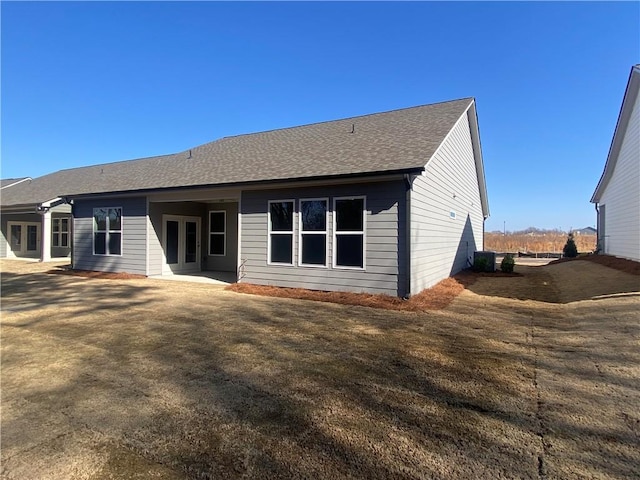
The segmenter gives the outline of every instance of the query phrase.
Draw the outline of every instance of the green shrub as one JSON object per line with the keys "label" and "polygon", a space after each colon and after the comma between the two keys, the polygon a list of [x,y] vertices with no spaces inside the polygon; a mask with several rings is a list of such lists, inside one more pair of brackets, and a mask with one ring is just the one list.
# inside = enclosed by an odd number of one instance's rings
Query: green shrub
{"label": "green shrub", "polygon": [[578,253],[577,247],[574,240],[573,234],[571,231],[568,235],[567,241],[563,249],[563,256],[565,257],[572,258],[577,257]]}
{"label": "green shrub", "polygon": [[514,270],[515,264],[515,260],[513,256],[514,255],[508,254],[507,253],[501,262],[501,266],[500,267],[502,272],[508,273],[512,273]]}
{"label": "green shrub", "polygon": [[489,271],[489,260],[485,257],[476,257],[474,261],[474,263],[473,270],[477,272],[484,272]]}

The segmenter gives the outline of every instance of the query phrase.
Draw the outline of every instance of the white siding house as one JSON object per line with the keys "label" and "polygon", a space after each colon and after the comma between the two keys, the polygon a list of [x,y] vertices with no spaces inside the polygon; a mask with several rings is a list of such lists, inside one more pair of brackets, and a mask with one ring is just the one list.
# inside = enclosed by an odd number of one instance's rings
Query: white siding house
{"label": "white siding house", "polygon": [[598,212],[598,249],[602,253],[633,260],[640,261],[640,94],[640,64],[632,68],[609,153],[602,176],[592,197],[591,202],[596,204]]}

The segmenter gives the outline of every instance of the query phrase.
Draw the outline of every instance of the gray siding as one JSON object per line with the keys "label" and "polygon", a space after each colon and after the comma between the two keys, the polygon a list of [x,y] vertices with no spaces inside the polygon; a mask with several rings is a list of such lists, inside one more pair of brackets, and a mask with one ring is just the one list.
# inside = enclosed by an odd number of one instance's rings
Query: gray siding
{"label": "gray siding", "polygon": [[[238,203],[212,203],[207,206],[207,212],[203,224],[203,228],[205,235],[205,239],[203,243],[204,248],[205,260],[203,267],[204,270],[235,272],[237,269],[238,247]],[[208,236],[209,228],[209,211],[220,211],[222,210],[226,212],[226,247],[224,256],[208,256],[209,240]]]}
{"label": "gray siding", "polygon": [[6,224],[6,219],[3,215],[1,219],[0,232],[0,258],[7,258],[8,242],[7,240],[8,236],[8,232]]}
{"label": "gray siding", "polygon": [[[404,296],[405,292],[405,206],[405,186],[402,180],[392,182],[366,183],[348,185],[255,191],[246,191],[242,193],[241,244],[241,281],[258,284],[332,291],[351,291]],[[333,198],[337,197],[366,195],[366,239],[365,270],[333,269],[331,262],[333,247]],[[329,198],[328,235],[329,267],[307,267],[298,265],[298,211],[300,198]],[[295,199],[296,214],[294,221],[294,266],[267,265],[268,230],[267,219],[268,200]]]}
{"label": "gray siding", "polygon": [[[430,160],[423,174],[413,181],[410,204],[411,246],[411,294],[415,294],[470,265],[474,251],[483,249],[483,215],[468,117],[464,114],[445,141]],[[455,212],[455,218],[451,218],[451,212]]]}
{"label": "gray siding", "polygon": [[[145,197],[136,197],[134,198],[115,198],[76,200],[74,206],[74,223],[73,230],[74,246],[73,265],[74,269],[114,272],[126,272],[147,275],[146,261],[147,241],[147,210]],[[122,207],[122,256],[102,256],[93,254],[93,208]]]}

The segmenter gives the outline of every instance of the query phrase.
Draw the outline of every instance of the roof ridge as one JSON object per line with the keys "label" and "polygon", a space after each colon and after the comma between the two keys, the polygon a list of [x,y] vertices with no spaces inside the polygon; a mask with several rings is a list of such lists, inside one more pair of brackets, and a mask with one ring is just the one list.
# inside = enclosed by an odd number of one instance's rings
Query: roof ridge
{"label": "roof ridge", "polygon": [[256,135],[280,131],[290,130],[336,122],[351,120],[385,114],[434,106],[449,103],[460,102],[465,100],[474,101],[475,97],[462,97],[462,98],[408,107],[403,107],[394,109],[347,117],[337,118],[332,120],[328,120],[287,127],[278,128],[248,133],[243,133],[235,135],[224,136],[216,140],[204,143],[193,148],[193,149],[198,148],[223,140],[236,138],[245,136]]}

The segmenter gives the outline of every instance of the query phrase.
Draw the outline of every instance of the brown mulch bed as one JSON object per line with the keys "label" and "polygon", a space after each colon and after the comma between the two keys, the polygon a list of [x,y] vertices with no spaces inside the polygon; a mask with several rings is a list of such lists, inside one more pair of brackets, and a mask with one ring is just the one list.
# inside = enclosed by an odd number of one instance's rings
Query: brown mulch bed
{"label": "brown mulch bed", "polygon": [[144,275],[127,273],[101,272],[97,271],[79,270],[67,268],[60,268],[56,269],[53,269],[46,272],[48,274],[55,274],[79,276],[84,278],[101,279],[129,280],[132,279],[141,279],[148,278]]}
{"label": "brown mulch bed", "polygon": [[226,289],[234,292],[265,296],[318,301],[349,305],[362,306],[402,311],[417,311],[442,309],[448,306],[465,288],[473,283],[479,274],[464,272],[443,280],[434,286],[419,293],[406,300],[389,295],[345,292],[334,292],[307,290],[300,288],[291,288],[257,285],[245,283],[230,284]]}
{"label": "brown mulch bed", "polygon": [[630,260],[609,255],[599,254],[583,254],[573,258],[563,258],[555,260],[549,263],[549,265],[573,261],[583,260],[584,261],[589,261],[627,273],[634,275],[640,275],[640,262]]}

